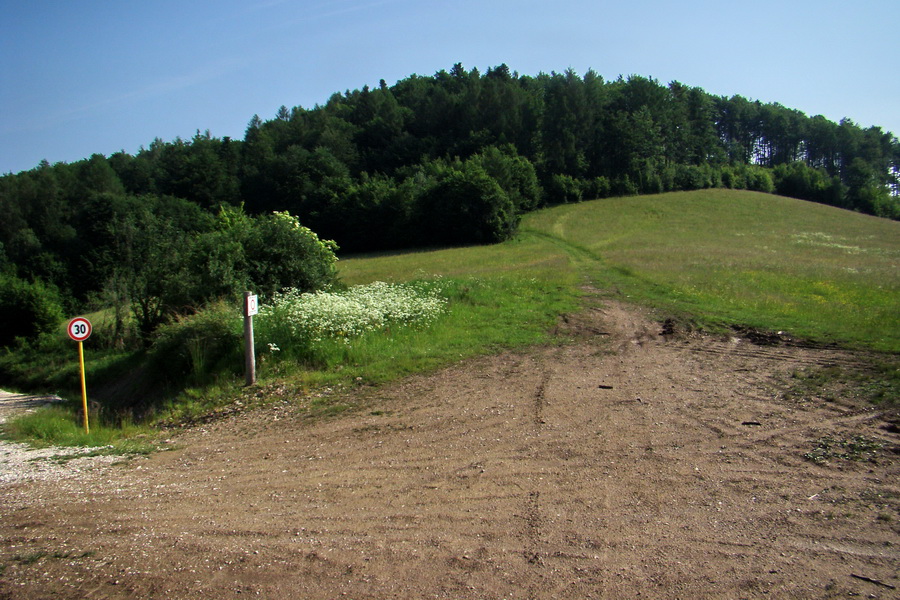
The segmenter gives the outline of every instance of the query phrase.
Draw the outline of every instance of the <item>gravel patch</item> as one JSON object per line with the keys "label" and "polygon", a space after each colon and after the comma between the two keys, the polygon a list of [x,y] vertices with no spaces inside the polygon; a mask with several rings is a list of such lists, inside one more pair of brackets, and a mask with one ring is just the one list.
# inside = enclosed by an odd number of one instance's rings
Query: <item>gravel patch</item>
{"label": "gravel patch", "polygon": [[92,453],[103,448],[68,448],[52,447],[36,449],[26,444],[0,441],[0,485],[19,483],[27,481],[57,481],[77,476],[83,472],[103,464],[109,464],[122,460],[121,456],[113,455],[85,456],[74,458],[69,457]]}
{"label": "gravel patch", "polygon": [[[57,481],[77,476],[83,472],[99,465],[108,464],[121,460],[121,456],[112,455],[86,456],[77,457],[79,455],[92,454],[104,448],[74,448],[50,447],[37,449],[27,444],[0,440],[0,485],[20,483],[30,481]],[[64,401],[57,396],[42,396],[15,394],[0,390],[0,427],[12,416]]]}

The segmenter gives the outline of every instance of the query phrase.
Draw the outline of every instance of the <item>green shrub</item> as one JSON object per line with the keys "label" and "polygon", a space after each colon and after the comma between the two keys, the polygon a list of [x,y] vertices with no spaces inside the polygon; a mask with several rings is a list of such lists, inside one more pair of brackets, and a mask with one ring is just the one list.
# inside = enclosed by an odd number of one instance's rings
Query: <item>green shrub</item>
{"label": "green shrub", "polygon": [[300,224],[298,218],[286,212],[277,212],[258,217],[254,220],[253,227],[244,249],[249,266],[249,280],[260,295],[269,296],[282,289],[293,288],[309,291],[324,289],[336,281],[336,255],[337,245],[332,241],[320,239],[316,233]]}
{"label": "green shrub", "polygon": [[599,176],[589,181],[584,193],[588,199],[595,199],[606,198],[610,196],[611,186],[609,179],[603,176]]}
{"label": "green shrub", "polygon": [[7,347],[14,345],[17,339],[34,340],[42,333],[51,331],[58,327],[64,317],[60,299],[56,290],[45,285],[39,281],[30,282],[9,274],[0,274],[0,311],[4,315],[0,322],[0,346]]}
{"label": "green shrub", "polygon": [[528,159],[517,154],[514,146],[508,145],[501,148],[489,147],[470,159],[483,168],[487,174],[495,180],[509,197],[516,210],[523,213],[537,208],[540,201],[541,191],[535,168]]}
{"label": "green shrub", "polygon": [[520,216],[509,196],[501,187],[481,166],[469,161],[457,168],[451,168],[441,175],[438,181],[420,197],[417,208],[423,243],[431,245],[438,244],[482,244],[499,242],[510,238],[516,231]]}
{"label": "green shrub", "polygon": [[546,189],[548,204],[555,204],[576,203],[583,201],[583,192],[581,182],[572,176],[564,174],[554,174],[550,179]]}
{"label": "green shrub", "polygon": [[687,191],[707,188],[711,186],[709,174],[702,166],[680,164],[675,167],[674,189]]}
{"label": "green shrub", "polygon": [[763,167],[754,165],[746,166],[746,186],[748,190],[769,193],[773,193],[775,189],[773,178],[769,170]]}
{"label": "green shrub", "polygon": [[627,174],[614,179],[611,185],[611,196],[633,196],[638,194],[638,188]]}
{"label": "green shrub", "polygon": [[721,179],[723,187],[730,189],[746,189],[746,182],[742,170],[736,167],[726,165],[721,168]]}
{"label": "green shrub", "polygon": [[244,368],[242,340],[242,318],[236,306],[218,302],[193,315],[182,317],[160,327],[155,340],[148,352],[148,365],[150,374],[167,385],[177,389],[190,385],[200,385],[208,383],[223,375],[238,375]]}

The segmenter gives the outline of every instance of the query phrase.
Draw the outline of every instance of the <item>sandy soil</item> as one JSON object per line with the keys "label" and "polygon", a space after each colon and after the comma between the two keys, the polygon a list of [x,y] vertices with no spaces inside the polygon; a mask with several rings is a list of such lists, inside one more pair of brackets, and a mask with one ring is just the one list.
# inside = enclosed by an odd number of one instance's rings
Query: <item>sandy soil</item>
{"label": "sandy soil", "polygon": [[[785,396],[783,382],[793,371],[865,358],[831,350],[753,344],[745,340],[660,335],[660,327],[632,309],[609,303],[568,319],[563,327],[578,337],[577,343],[482,358],[390,386],[353,392],[363,408],[337,418],[310,420],[292,404],[249,411],[179,434],[176,449],[53,482],[33,480],[0,485],[0,598],[657,598],[896,598],[900,593],[900,438],[896,424],[867,406]],[[861,434],[884,444],[872,461],[830,460],[821,466],[804,458],[824,436],[846,439]]]}

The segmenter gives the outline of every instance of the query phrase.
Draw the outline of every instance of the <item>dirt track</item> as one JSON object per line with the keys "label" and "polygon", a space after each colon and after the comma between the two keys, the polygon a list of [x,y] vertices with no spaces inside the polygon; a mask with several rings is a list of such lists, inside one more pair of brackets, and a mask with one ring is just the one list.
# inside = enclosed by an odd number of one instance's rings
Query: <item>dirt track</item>
{"label": "dirt track", "polygon": [[[667,339],[635,310],[609,304],[568,320],[580,343],[472,360],[443,371],[365,393],[365,409],[331,420],[310,421],[288,405],[249,412],[180,435],[178,449],[54,483],[36,481],[0,486],[0,598],[572,598],[897,598],[900,590],[900,489],[897,430],[871,409],[848,402],[785,399],[779,381],[795,370],[860,359],[834,351],[753,345],[745,340]],[[860,433],[885,444],[874,463],[838,460],[820,466],[803,458],[824,435],[845,439]]]}

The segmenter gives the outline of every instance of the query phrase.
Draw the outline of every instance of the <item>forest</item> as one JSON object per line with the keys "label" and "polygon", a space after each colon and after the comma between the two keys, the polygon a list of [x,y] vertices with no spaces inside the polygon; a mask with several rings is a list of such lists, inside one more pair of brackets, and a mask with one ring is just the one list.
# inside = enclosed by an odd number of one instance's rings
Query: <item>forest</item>
{"label": "forest", "polygon": [[313,108],[283,106],[269,121],[253,115],[242,141],[198,132],[191,139],[155,140],[134,154],[95,155],[75,163],[41,164],[29,171],[0,176],[0,304],[8,311],[0,332],[0,347],[51,329],[65,313],[112,306],[123,321],[133,316],[144,344],[167,318],[195,311],[212,300],[255,288],[265,297],[287,286],[310,291],[335,283],[334,253],[499,242],[514,234],[521,215],[540,207],[597,198],[719,187],[777,193],[891,219],[900,219],[900,141],[878,127],[863,128],[846,119],[837,123],[774,103],[710,95],[700,88],[638,76],[607,81],[592,71],[521,75],[502,65],[481,72],[458,64],[429,76],[412,75],[394,84],[337,93]]}

